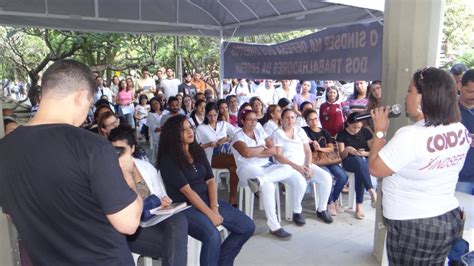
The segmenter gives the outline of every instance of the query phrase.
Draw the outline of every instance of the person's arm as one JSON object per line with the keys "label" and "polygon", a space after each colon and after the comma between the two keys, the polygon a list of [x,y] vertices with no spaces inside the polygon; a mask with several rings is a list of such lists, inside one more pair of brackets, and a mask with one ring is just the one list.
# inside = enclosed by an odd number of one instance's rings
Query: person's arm
{"label": "person's arm", "polygon": [[[262,157],[266,157],[260,155],[264,152],[265,148],[262,146],[252,147],[248,147],[246,143],[242,141],[236,141],[233,145],[234,149],[236,149],[239,153],[241,155],[245,158]],[[270,156],[266,156],[267,157],[269,157]]]}
{"label": "person's arm", "polygon": [[213,211],[190,186],[189,184],[180,188],[180,191],[186,198],[191,204],[194,207],[200,211],[208,217],[213,223],[215,226],[222,224],[223,220],[222,216],[221,216]]}
{"label": "person's arm", "polygon": [[134,233],[139,226],[141,214],[143,209],[143,202],[137,190],[133,177],[133,169],[134,165],[133,160],[130,156],[121,156],[119,159],[119,163],[122,170],[123,176],[127,184],[137,195],[135,200],[130,204],[126,207],[119,211],[112,214],[107,214],[106,216],[109,221],[115,229],[121,233],[130,235]]}
{"label": "person's arm", "polygon": [[215,178],[211,178],[206,181],[206,184],[208,188],[208,193],[210,205],[211,210],[216,213],[219,214],[218,205],[217,186],[215,180]]}
{"label": "person's arm", "polygon": [[[386,142],[385,138],[372,137],[371,143],[370,152],[368,160],[369,170],[371,175],[381,178],[392,175],[394,173],[385,163],[380,157],[379,154],[380,150],[385,146]],[[383,132],[387,132],[389,125],[389,120],[388,116],[390,111],[390,107],[382,107],[371,110],[371,115],[374,122],[374,128],[375,132],[381,131]]]}

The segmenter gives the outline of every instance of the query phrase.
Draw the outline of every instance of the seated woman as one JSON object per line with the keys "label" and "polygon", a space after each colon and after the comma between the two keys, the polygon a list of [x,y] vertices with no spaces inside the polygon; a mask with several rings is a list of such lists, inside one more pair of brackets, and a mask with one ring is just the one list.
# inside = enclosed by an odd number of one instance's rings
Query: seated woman
{"label": "seated woman", "polygon": [[[131,251],[138,254],[155,258],[162,258],[162,265],[185,265],[187,254],[187,239],[188,225],[185,215],[181,213],[177,213],[153,226],[147,227],[139,227],[134,235],[127,236],[128,243]],[[133,174],[134,179],[138,192],[143,199],[154,194],[160,199],[162,208],[170,205],[172,201],[167,195],[161,178],[156,169],[150,163],[136,158],[136,148],[137,144],[133,129],[125,126],[121,126],[112,130],[108,138],[112,143],[113,146],[123,150],[118,156],[133,156],[134,165]]]}
{"label": "seated woman", "polygon": [[217,106],[219,111],[218,116],[218,121],[224,121],[229,123],[235,127],[237,119],[236,116],[232,115],[230,115],[228,105],[225,99],[221,99],[217,101]]}
{"label": "seated woman", "polygon": [[205,151],[207,158],[212,167],[220,169],[228,169],[230,176],[229,184],[230,188],[229,203],[237,207],[237,190],[238,178],[236,172],[236,166],[234,158],[230,151],[230,141],[234,134],[235,128],[230,123],[223,121],[218,121],[218,112],[217,105],[212,102],[206,104],[205,111],[205,119],[203,123],[196,128],[196,139],[197,141]]}
{"label": "seated woman", "polygon": [[252,109],[252,110],[256,115],[259,123],[263,126],[265,123],[266,122],[264,110],[264,105],[260,98],[255,96],[255,97],[250,98],[249,103]]}
{"label": "seated woman", "polygon": [[[224,201],[218,201],[216,185],[211,168],[204,151],[194,138],[194,132],[186,116],[182,115],[176,115],[168,119],[162,128],[161,132],[158,156],[158,164],[169,195],[176,202],[187,202],[193,206],[183,211],[188,220],[188,234],[202,242],[200,265],[233,265],[235,258],[247,240],[253,235],[255,228],[253,221],[240,211]],[[230,232],[229,236],[221,243],[220,233],[215,226],[222,225]]]}
{"label": "seated woman", "polygon": [[[301,202],[307,185],[304,179],[288,165],[274,164],[270,162],[269,157],[275,155],[275,148],[271,139],[265,132],[262,127],[257,127],[258,122],[255,113],[249,110],[244,110],[239,117],[239,121],[243,126],[242,130],[237,131],[232,141],[233,152],[237,167],[237,171],[241,184],[248,184],[253,193],[261,191],[268,226],[271,234],[281,239],[285,240],[290,238],[292,235],[283,229],[277,219],[276,210],[275,189],[279,189],[274,183],[282,181],[291,185],[293,192],[293,203]],[[298,204],[294,204],[296,217],[295,221],[304,225],[304,219],[297,207]]]}
{"label": "seated woman", "polygon": [[111,130],[119,126],[120,122],[118,116],[111,111],[106,111],[98,116],[97,122],[97,126],[99,135],[101,135],[107,138]]}
{"label": "seated woman", "polygon": [[365,218],[363,204],[364,188],[368,191],[371,197],[371,203],[372,207],[376,207],[376,192],[372,185],[370,173],[369,173],[367,157],[369,156],[372,134],[367,128],[362,127],[362,122],[354,120],[358,112],[349,115],[344,129],[338,133],[336,139],[342,160],[343,169],[354,173],[355,179],[356,205],[356,213],[355,215],[357,219],[361,219]]}
{"label": "seated woman", "polygon": [[302,103],[299,108],[301,115],[298,115],[296,119],[296,125],[299,127],[303,127],[307,126],[306,120],[305,119],[303,115],[307,110],[313,110],[314,108],[313,103],[306,101]]}
{"label": "seated woman", "polygon": [[263,126],[264,129],[267,134],[267,135],[272,136],[273,132],[280,126],[281,114],[282,110],[279,105],[270,104],[267,109],[266,118],[265,118],[267,121]]}
{"label": "seated woman", "polygon": [[189,117],[189,121],[191,124],[193,128],[195,128],[201,124],[202,124],[205,118],[205,109],[206,101],[204,100],[197,100],[195,104],[195,108],[191,113]]}
{"label": "seated woman", "polygon": [[[309,144],[312,152],[318,151],[326,153],[333,152],[335,147],[335,142],[328,131],[319,127],[318,118],[318,113],[312,109],[305,112],[304,116],[308,126],[303,128],[310,140]],[[331,165],[322,166],[321,168],[331,173],[335,177],[335,181],[328,203],[328,212],[334,217],[338,212],[343,213],[344,211],[342,207],[337,201],[344,186],[347,182],[348,178],[344,170],[339,164],[333,164]]]}
{"label": "seated woman", "polygon": [[[273,141],[276,148],[276,153],[275,157],[278,162],[282,164],[291,166],[294,172],[298,173],[301,179],[317,183],[319,199],[317,209],[317,217],[327,223],[331,223],[334,221],[327,212],[327,203],[331,193],[332,183],[332,178],[330,174],[312,163],[312,155],[307,135],[301,127],[296,126],[296,113],[291,109],[285,109],[282,114],[282,126],[275,131],[273,135]],[[301,201],[304,195],[304,191],[300,200],[292,202],[295,207],[293,219],[297,225],[301,225],[299,221],[297,213],[302,211]]]}

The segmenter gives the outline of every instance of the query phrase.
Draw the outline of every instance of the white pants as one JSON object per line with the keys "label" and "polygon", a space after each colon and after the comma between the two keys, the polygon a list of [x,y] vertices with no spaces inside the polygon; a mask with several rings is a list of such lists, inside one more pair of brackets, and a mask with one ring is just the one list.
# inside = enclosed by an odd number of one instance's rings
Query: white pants
{"label": "white pants", "polygon": [[324,211],[327,209],[328,200],[331,193],[333,180],[331,174],[314,164],[311,164],[312,175],[310,180],[307,182],[314,182],[319,185],[317,187],[319,196],[317,209],[319,212]]}
{"label": "white pants", "polygon": [[278,230],[281,226],[276,215],[276,209],[275,190],[279,188],[275,183],[280,181],[287,184],[292,188],[293,198],[293,213],[301,213],[302,209],[301,204],[307,185],[304,177],[288,165],[275,164],[265,168],[260,166],[250,164],[241,167],[236,171],[242,186],[247,186],[247,179],[259,177],[258,178],[263,181],[260,185],[261,197],[263,197],[263,204],[267,220],[267,224],[272,231]]}

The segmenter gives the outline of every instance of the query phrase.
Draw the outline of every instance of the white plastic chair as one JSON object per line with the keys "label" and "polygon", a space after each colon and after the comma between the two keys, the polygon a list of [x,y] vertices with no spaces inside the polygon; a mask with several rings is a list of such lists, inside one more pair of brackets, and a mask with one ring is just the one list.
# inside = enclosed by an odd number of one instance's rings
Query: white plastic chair
{"label": "white plastic chair", "polygon": [[150,257],[143,256],[139,254],[133,253],[132,251],[132,255],[134,262],[135,266],[139,265],[138,264],[138,259],[141,257],[143,257],[144,262],[144,266],[152,266],[153,262],[152,264],[152,258]]}
{"label": "white plastic chair", "polygon": [[219,184],[222,184],[222,179],[226,179],[227,191],[230,192],[230,174],[228,169],[224,169],[212,168],[214,178],[216,178],[219,187]]}
{"label": "white plastic chair", "polygon": [[[238,206],[240,211],[244,212],[247,216],[253,219],[254,205],[254,195],[248,186],[242,186],[239,182],[238,186],[239,194],[239,204]],[[280,193],[278,185],[278,183],[275,183],[276,188],[275,189],[276,208],[278,221],[281,221],[280,197]],[[263,199],[264,198],[260,197],[259,202],[259,209],[263,211]]]}

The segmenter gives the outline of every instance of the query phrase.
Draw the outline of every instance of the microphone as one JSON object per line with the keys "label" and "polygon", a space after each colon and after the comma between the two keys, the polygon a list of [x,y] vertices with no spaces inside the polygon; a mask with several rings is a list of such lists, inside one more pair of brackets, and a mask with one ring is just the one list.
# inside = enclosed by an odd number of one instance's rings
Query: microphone
{"label": "microphone", "polygon": [[[389,118],[392,118],[400,116],[401,112],[402,112],[400,104],[394,104],[390,109]],[[370,112],[366,112],[368,113],[363,113],[359,114],[354,117],[354,121],[361,121],[366,120],[371,118],[371,116]]]}

